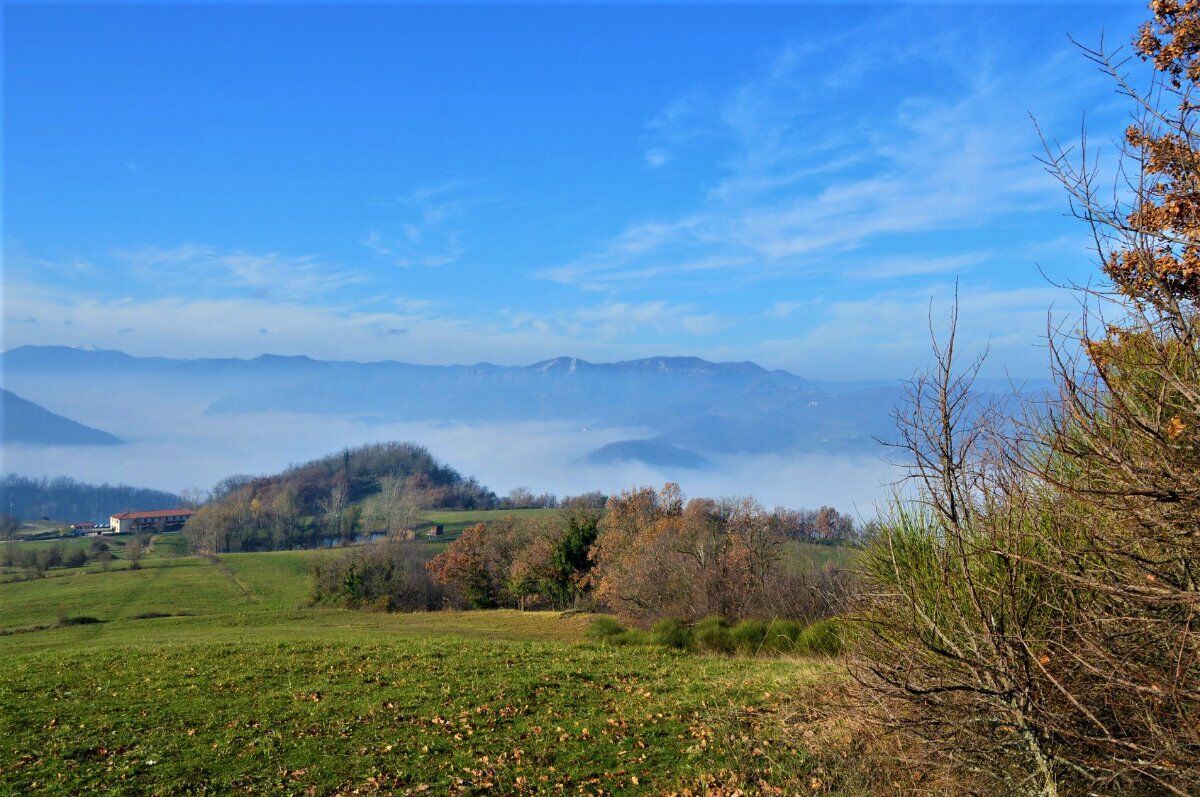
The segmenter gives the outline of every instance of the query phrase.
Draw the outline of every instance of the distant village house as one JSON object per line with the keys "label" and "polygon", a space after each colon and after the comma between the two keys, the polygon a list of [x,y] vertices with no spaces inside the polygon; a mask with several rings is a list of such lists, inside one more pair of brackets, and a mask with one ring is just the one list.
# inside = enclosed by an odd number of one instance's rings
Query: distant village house
{"label": "distant village house", "polygon": [[117,534],[145,532],[159,532],[179,529],[194,514],[193,510],[181,508],[146,511],[128,511],[110,516],[110,522],[113,532]]}

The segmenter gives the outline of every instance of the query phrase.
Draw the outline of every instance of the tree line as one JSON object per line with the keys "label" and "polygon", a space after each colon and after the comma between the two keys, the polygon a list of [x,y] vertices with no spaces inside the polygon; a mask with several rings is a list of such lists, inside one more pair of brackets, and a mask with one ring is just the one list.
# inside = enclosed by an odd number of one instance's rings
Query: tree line
{"label": "tree line", "polygon": [[801,533],[797,513],[781,509],[768,511],[752,500],[685,499],[677,485],[670,484],[659,490],[643,488],[626,491],[601,504],[593,494],[564,500],[555,512],[534,516],[513,516],[470,526],[441,553],[428,555],[428,546],[392,540],[359,547],[315,565],[314,601],[391,610],[429,610],[443,608],[579,608],[610,611],[644,628],[666,617],[689,623],[708,616],[736,619],[791,618],[809,620],[829,615],[839,604],[845,576],[833,568],[816,568],[791,545]]}
{"label": "tree line", "polygon": [[169,492],[125,485],[87,484],[67,477],[45,478],[32,478],[8,473],[0,483],[0,510],[19,519],[30,520],[43,518],[67,522],[104,520],[113,514],[128,509],[165,509],[179,506],[182,498]]}

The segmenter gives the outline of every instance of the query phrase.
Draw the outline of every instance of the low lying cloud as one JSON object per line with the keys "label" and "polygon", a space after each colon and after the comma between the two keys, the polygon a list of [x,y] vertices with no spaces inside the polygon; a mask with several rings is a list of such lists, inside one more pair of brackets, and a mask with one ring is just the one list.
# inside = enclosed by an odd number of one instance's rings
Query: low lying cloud
{"label": "low lying cloud", "polygon": [[52,409],[131,441],[121,447],[5,447],[3,470],[33,476],[69,476],[89,482],[120,482],[175,491],[195,487],[206,488],[233,473],[272,473],[292,464],[333,453],[345,447],[383,440],[408,440],[428,446],[436,456],[502,494],[518,486],[565,495],[598,489],[610,494],[636,486],[678,482],[690,496],[753,495],[765,504],[816,508],[824,503],[871,517],[876,503],[886,498],[895,473],[880,456],[812,454],[720,457],[706,470],[658,468],[635,462],[598,466],[579,462],[587,453],[610,442],[646,434],[637,428],[585,429],[571,423],[379,423],[329,416],[266,413],[243,416],[203,416],[206,396],[127,396],[128,400],[108,401],[94,395],[68,395],[48,382],[22,384],[23,395]]}

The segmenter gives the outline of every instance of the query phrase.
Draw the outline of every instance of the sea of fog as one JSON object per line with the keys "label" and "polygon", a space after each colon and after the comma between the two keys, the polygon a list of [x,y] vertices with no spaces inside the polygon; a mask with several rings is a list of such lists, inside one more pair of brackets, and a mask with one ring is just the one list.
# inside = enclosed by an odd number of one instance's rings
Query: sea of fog
{"label": "sea of fog", "polygon": [[204,415],[210,396],[165,396],[158,392],[106,394],[102,385],[67,394],[60,386],[25,384],[24,395],[50,409],[112,433],[130,442],[114,447],[47,447],[7,446],[3,452],[3,471],[32,476],[68,476],[88,482],[118,482],[173,491],[189,488],[207,488],[233,473],[265,474],[355,445],[386,440],[412,441],[426,446],[439,458],[502,495],[517,486],[564,495],[598,489],[610,494],[629,487],[677,481],[689,496],[754,496],[765,504],[813,508],[827,503],[862,516],[873,516],[875,504],[887,496],[897,473],[880,454],[806,454],[712,457],[712,466],[702,470],[659,468],[635,461],[596,466],[579,461],[588,453],[607,443],[647,435],[646,430],[626,428],[587,429],[565,422],[461,423],[396,423],[333,416],[274,413],[234,416]]}

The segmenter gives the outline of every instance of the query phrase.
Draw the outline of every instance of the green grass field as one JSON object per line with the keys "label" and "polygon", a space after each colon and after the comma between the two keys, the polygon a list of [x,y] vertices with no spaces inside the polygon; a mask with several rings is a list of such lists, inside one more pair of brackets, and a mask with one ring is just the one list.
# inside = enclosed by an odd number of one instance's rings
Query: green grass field
{"label": "green grass field", "polygon": [[496,520],[506,517],[525,517],[552,516],[558,510],[550,509],[499,509],[497,510],[439,510],[426,512],[423,516],[426,523],[433,524],[443,524],[448,533],[452,528],[456,531],[476,523]]}
{"label": "green grass field", "polygon": [[[133,539],[132,535],[115,535],[98,538],[107,546],[113,560],[107,564],[96,561],[89,562],[84,568],[54,567],[45,572],[45,577],[52,578],[75,576],[83,574],[129,569],[131,565],[125,554],[125,546]],[[164,562],[157,560],[172,559],[189,555],[186,538],[180,532],[154,535],[141,563],[143,567],[164,566]],[[25,540],[3,543],[19,551],[33,551],[57,546],[65,555],[75,550],[88,551],[97,538],[83,537],[72,537],[62,539],[29,541]],[[26,579],[27,575],[21,567],[0,565],[0,582]]]}
{"label": "green grass field", "polygon": [[[279,793],[621,793],[761,789],[766,782],[793,792],[813,766],[811,755],[785,738],[779,720],[797,689],[836,672],[835,665],[813,661],[721,658],[671,652],[657,647],[607,648],[583,641],[588,617],[509,611],[393,615],[307,607],[309,562],[330,551],[229,554],[213,560],[179,554],[158,541],[142,566],[0,584],[0,793]],[[57,627],[61,617],[90,616],[101,622]]]}
{"label": "green grass field", "polygon": [[829,544],[822,544],[799,540],[792,540],[787,543],[787,552],[796,563],[813,563],[819,567],[829,566],[840,567],[846,567],[851,563],[855,550],[852,546]]}
{"label": "green grass field", "polygon": [[46,520],[27,520],[21,522],[15,533],[15,538],[20,539],[47,534],[56,534],[69,527],[69,523],[64,521]]}

